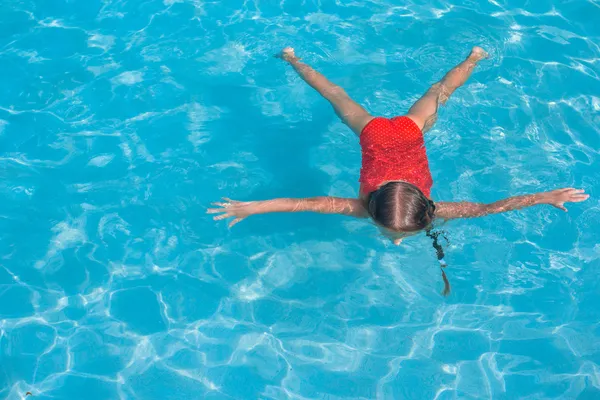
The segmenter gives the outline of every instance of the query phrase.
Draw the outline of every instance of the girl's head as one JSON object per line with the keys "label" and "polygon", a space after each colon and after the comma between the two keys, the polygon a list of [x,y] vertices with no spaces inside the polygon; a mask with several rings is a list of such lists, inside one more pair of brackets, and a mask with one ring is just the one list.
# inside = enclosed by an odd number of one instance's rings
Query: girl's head
{"label": "girl's head", "polygon": [[403,236],[407,236],[429,227],[433,221],[435,208],[433,202],[426,197],[416,186],[406,182],[398,181],[394,181],[383,185],[369,195],[368,204],[368,211],[373,220],[384,229],[384,234],[392,239],[399,239]]}
{"label": "girl's head", "polygon": [[430,200],[415,186],[406,182],[394,181],[381,186],[378,190],[371,193],[368,200],[368,212],[373,219],[382,229],[384,234],[396,244],[400,243],[403,237],[409,236],[421,230],[426,229],[427,236],[432,239],[434,248],[441,267],[444,288],[443,295],[447,296],[450,292],[450,284],[443,269],[446,265],[444,258],[444,251],[438,239],[439,235],[444,233],[431,231],[431,225],[434,218],[435,204]]}

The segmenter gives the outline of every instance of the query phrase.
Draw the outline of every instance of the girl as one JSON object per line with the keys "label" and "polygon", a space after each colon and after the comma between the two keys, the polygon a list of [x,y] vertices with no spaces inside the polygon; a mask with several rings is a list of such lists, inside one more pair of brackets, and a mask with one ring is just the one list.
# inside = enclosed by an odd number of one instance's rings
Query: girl
{"label": "girl", "polygon": [[[488,56],[481,47],[474,47],[468,57],[444,76],[440,82],[436,83],[411,107],[406,115],[392,118],[374,117],[350,98],[342,88],[330,82],[322,75],[300,61],[293,49],[288,47],[281,52],[280,57],[291,65],[304,80],[330,102],[338,116],[359,136],[362,153],[362,166],[359,180],[361,184],[358,199],[327,197],[318,197],[301,199],[283,198],[264,201],[239,202],[226,199],[226,203],[213,203],[220,208],[209,209],[207,213],[216,214],[215,221],[233,217],[230,227],[251,215],[276,212],[312,212],[348,215],[363,218],[372,218],[383,234],[399,245],[404,238],[425,229],[433,241],[440,263],[444,267],[443,252],[437,240],[437,234],[430,231],[434,219],[470,218],[509,211],[540,204],[549,204],[567,212],[564,203],[585,201],[589,196],[584,191],[570,188],[514,197],[488,204],[464,202],[433,202],[430,197],[432,180],[424,145],[423,133],[428,131],[436,121],[439,103],[444,104],[455,90],[466,82],[478,62]],[[449,288],[444,274],[447,294]]]}

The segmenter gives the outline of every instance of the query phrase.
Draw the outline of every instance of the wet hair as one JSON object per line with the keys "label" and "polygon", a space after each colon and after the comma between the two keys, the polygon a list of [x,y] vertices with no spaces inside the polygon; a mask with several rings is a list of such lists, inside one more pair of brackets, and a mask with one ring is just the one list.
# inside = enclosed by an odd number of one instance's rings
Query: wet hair
{"label": "wet hair", "polygon": [[383,227],[393,231],[406,232],[415,232],[426,228],[431,225],[434,217],[435,206],[433,202],[426,197],[419,188],[407,182],[395,181],[383,185],[369,195],[368,202],[368,211],[373,220]]}
{"label": "wet hair", "polygon": [[448,240],[443,231],[433,231],[429,228],[426,232],[426,235],[431,238],[433,242],[433,246],[435,249],[437,258],[440,263],[440,268],[444,285],[444,289],[442,293],[443,296],[448,296],[451,290],[451,286],[447,277],[444,270],[446,266],[444,259],[445,256],[443,248],[439,242],[439,236],[443,236],[448,244]]}
{"label": "wet hair", "polygon": [[442,278],[444,282],[443,296],[450,294],[450,284],[443,269],[446,265],[444,259],[444,252],[438,238],[443,232],[433,232],[431,228],[435,212],[435,203],[427,198],[419,188],[412,184],[400,181],[396,181],[384,184],[369,195],[367,210],[372,219],[383,227],[393,231],[402,232],[415,232],[425,229],[427,236],[431,238],[439,262],[441,266]]}

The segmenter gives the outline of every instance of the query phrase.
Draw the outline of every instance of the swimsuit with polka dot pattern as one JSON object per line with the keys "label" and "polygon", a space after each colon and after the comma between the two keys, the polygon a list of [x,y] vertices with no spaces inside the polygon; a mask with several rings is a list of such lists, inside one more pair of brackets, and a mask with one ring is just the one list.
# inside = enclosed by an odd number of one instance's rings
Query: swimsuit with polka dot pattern
{"label": "swimsuit with polka dot pattern", "polygon": [[422,132],[413,120],[405,116],[401,116],[390,119],[381,117],[374,118],[364,127],[360,137],[360,142],[362,150],[362,166],[360,176],[363,194],[368,194],[376,190],[385,181],[403,181],[416,185],[429,199],[431,188],[433,183],[430,171]]}

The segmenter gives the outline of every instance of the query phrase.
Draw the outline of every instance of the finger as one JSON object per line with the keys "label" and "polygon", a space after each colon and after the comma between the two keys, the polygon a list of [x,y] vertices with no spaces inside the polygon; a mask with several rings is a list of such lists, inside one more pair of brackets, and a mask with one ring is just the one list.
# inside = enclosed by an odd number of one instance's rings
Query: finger
{"label": "finger", "polygon": [[209,208],[211,209],[207,209],[206,213],[209,214],[222,213],[225,211],[221,208],[217,208],[219,209],[213,208]]}
{"label": "finger", "polygon": [[225,197],[221,198],[226,201],[228,203],[239,203],[239,201],[233,200]]}
{"label": "finger", "polygon": [[211,205],[225,208],[229,206],[231,204],[218,202],[214,202],[212,203],[211,204]]}
{"label": "finger", "polygon": [[579,195],[571,197],[570,201],[573,202],[582,202],[588,199],[589,197],[589,195]]}
{"label": "finger", "polygon": [[230,215],[226,213],[224,214],[213,217],[213,220],[218,221],[218,220],[222,220],[230,217]]}
{"label": "finger", "polygon": [[234,219],[234,220],[230,222],[229,227],[230,228],[232,227],[243,220],[243,218],[238,218]]}
{"label": "finger", "polygon": [[565,193],[572,194],[578,194],[583,193],[586,191],[582,189],[580,189],[570,188],[565,190]]}
{"label": "finger", "polygon": [[578,198],[586,197],[586,198],[590,196],[586,194],[571,194],[569,197],[569,199],[573,199]]}

